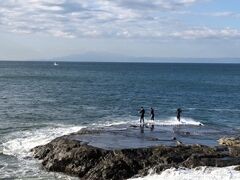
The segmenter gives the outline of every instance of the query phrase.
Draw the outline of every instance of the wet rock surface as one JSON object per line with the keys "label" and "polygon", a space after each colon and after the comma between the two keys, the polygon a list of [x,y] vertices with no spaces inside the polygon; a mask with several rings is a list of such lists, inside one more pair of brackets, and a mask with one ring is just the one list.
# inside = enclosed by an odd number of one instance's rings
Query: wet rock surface
{"label": "wet rock surface", "polygon": [[[157,144],[145,143],[146,137],[142,139],[146,146],[136,147],[133,141],[131,148],[128,140],[134,140],[133,137],[123,137],[122,131],[116,131],[114,130],[106,132],[104,129],[96,130],[83,129],[77,133],[75,133],[57,138],[46,145],[36,147],[32,149],[34,157],[40,160],[44,168],[49,171],[62,172],[71,175],[77,176],[82,179],[100,180],[107,179],[127,179],[133,177],[147,175],[150,169],[152,169],[157,173],[169,168],[173,167],[177,168],[182,167],[192,168],[200,166],[211,166],[222,167],[234,165],[240,165],[240,151],[239,147],[229,146],[219,146],[211,147],[203,145],[188,145],[180,144],[176,145],[176,140],[169,139],[171,145],[160,145],[161,142]],[[110,144],[106,142],[107,146],[104,146],[104,137],[106,141],[116,136],[118,138],[122,138],[118,148],[111,142]],[[158,142],[158,139],[147,138],[147,141],[154,143]],[[122,148],[121,142],[123,145],[126,140],[127,148]],[[100,142],[98,142],[98,136]]]}

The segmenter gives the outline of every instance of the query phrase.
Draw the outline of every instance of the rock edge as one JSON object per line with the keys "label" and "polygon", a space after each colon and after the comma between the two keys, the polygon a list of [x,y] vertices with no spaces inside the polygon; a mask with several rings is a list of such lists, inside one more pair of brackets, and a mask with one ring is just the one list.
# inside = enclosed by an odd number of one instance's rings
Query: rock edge
{"label": "rock edge", "polygon": [[[173,167],[177,168],[179,167],[194,168],[200,166],[205,166],[222,167],[236,165],[240,165],[240,147],[233,147],[224,146],[210,147],[202,145],[196,145],[160,146],[145,148],[111,150],[107,150],[91,146],[86,143],[68,138],[70,136],[64,136],[57,138],[45,145],[36,147],[31,150],[33,153],[34,158],[41,160],[42,166],[49,171],[62,172],[70,175],[77,176],[82,179],[100,180],[107,179],[115,180],[147,175],[150,169],[154,169],[154,172],[159,173],[164,170]],[[83,131],[79,134],[90,133],[90,131]]]}

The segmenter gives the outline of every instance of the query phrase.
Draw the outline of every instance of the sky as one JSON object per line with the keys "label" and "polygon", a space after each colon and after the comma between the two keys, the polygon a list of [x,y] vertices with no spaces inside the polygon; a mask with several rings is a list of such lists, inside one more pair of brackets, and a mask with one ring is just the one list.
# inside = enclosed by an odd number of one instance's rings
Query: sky
{"label": "sky", "polygon": [[166,57],[189,58],[240,58],[240,0],[0,0],[0,60],[23,60],[46,59],[92,52],[97,53],[109,53],[134,57]]}

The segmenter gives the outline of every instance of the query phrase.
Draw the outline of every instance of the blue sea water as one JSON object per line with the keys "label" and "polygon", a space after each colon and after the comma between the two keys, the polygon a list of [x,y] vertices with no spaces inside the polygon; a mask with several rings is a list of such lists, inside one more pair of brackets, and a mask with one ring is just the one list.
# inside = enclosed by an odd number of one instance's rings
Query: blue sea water
{"label": "blue sea water", "polygon": [[104,126],[126,122],[136,122],[138,118],[138,110],[142,106],[146,109],[148,117],[150,106],[155,109],[156,122],[163,125],[174,126],[173,120],[176,114],[176,109],[180,106],[183,110],[183,116],[188,124],[200,123],[217,130],[223,130],[222,134],[240,131],[240,64],[182,64],[134,63],[84,63],[60,62],[58,66],[53,66],[53,62],[0,62],[0,178],[32,178],[63,179],[68,178],[61,174],[48,173],[42,170],[36,161],[30,158],[29,150],[35,146],[45,143],[57,136],[79,130],[83,127],[94,126]]}

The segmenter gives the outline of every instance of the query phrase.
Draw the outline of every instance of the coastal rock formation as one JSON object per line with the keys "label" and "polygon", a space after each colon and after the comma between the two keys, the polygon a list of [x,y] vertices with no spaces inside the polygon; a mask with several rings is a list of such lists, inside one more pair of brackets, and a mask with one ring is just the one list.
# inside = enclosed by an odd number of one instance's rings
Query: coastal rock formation
{"label": "coastal rock formation", "polygon": [[[230,148],[222,146],[216,147],[211,147],[200,145],[185,145],[171,146],[159,145],[152,147],[131,148],[123,149],[105,149],[90,145],[88,142],[77,139],[76,135],[68,135],[60,137],[45,145],[36,147],[32,149],[34,157],[42,161],[43,166],[47,171],[63,172],[67,174],[77,176],[83,179],[100,180],[107,179],[111,179],[115,180],[120,179],[127,179],[132,177],[141,176],[148,174],[149,170],[153,169],[157,174],[164,170],[173,167],[184,167],[191,168],[201,166],[214,166],[221,167],[235,165],[240,165],[240,156],[236,148],[228,149]],[[80,137],[87,134],[88,136],[99,135],[104,132],[100,131],[83,130],[76,134]]]}
{"label": "coastal rock formation", "polygon": [[[232,156],[239,157],[240,157],[240,137],[222,137],[224,138],[220,138],[218,141],[220,145],[223,145],[228,147],[229,154]],[[240,166],[237,166],[235,169],[235,170],[240,171]]]}
{"label": "coastal rock formation", "polygon": [[232,146],[239,147],[240,147],[240,137],[225,137],[218,140],[218,141],[220,145]]}

